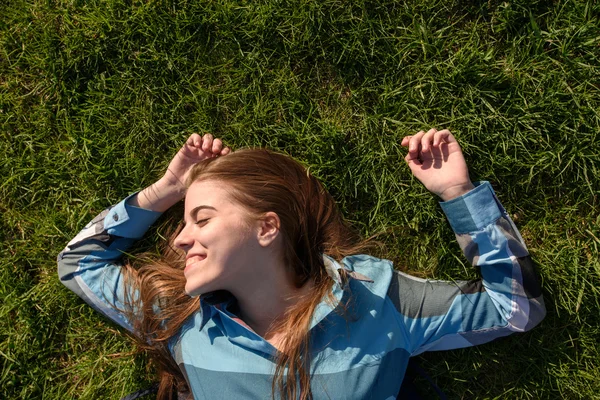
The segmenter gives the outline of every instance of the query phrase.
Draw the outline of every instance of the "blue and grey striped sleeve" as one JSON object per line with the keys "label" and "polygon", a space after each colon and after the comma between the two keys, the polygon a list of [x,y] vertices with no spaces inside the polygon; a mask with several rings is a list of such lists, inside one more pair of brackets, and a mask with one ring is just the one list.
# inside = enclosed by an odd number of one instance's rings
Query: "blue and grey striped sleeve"
{"label": "blue and grey striped sleeve", "polygon": [[154,223],[161,213],[136,207],[126,204],[131,195],[118,204],[103,211],[89,223],[72,239],[58,256],[58,274],[61,282],[90,305],[110,319],[127,329],[132,330],[131,324],[119,310],[123,310],[124,289],[120,263],[123,253],[136,241],[141,238],[150,226]]}
{"label": "blue and grey striped sleeve", "polygon": [[524,332],[538,324],[545,317],[545,308],[539,280],[527,249],[519,232],[497,198],[489,182],[479,182],[475,189],[460,197],[441,204],[466,258],[475,266],[480,268],[482,279],[473,281],[438,281],[421,279],[399,272],[394,273],[388,294],[398,312],[410,346],[411,356],[430,350],[444,350],[478,345],[515,332]]}

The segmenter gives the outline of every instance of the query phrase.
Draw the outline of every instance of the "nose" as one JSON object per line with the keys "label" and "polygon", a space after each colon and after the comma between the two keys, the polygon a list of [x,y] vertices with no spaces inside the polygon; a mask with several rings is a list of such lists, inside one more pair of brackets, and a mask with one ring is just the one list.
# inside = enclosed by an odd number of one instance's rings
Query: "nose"
{"label": "nose", "polygon": [[187,252],[193,245],[193,241],[189,234],[187,233],[189,232],[187,226],[184,226],[184,227],[177,236],[174,240],[173,243],[176,247],[181,249]]}

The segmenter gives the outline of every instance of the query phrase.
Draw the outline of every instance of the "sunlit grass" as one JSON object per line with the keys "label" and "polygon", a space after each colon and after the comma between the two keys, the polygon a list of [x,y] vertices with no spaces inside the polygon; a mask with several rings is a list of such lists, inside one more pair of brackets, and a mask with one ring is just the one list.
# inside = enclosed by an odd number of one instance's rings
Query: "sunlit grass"
{"label": "sunlit grass", "polygon": [[410,177],[399,142],[403,136],[431,126],[451,128],[462,144],[474,179],[490,180],[522,232],[543,278],[548,316],[538,328],[482,347],[423,355],[420,362],[451,398],[600,398],[600,290],[598,177],[600,165],[600,6],[594,1],[354,1],[150,2],[132,1],[11,1],[0,3],[0,173],[0,341],[2,398],[117,398],[151,383],[155,378],[129,340],[57,282],[55,256],[86,222],[102,209],[155,180],[189,132],[211,132],[235,148],[257,144],[284,151],[307,164],[335,196],[345,214],[366,236],[386,230],[387,255],[399,267],[442,279],[475,277],[462,257],[435,198]]}

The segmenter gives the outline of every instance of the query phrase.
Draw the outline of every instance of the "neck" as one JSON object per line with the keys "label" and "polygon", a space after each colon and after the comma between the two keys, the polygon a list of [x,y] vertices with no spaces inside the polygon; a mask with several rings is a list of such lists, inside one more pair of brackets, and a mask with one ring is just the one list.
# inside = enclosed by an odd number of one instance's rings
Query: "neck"
{"label": "neck", "polygon": [[[263,275],[244,282],[243,290],[232,290],[232,294],[236,297],[239,309],[239,317],[256,333],[268,341],[272,338],[277,337],[276,332],[271,331],[274,324],[282,318],[283,318],[287,310],[291,308],[300,300],[302,295],[308,292],[313,285],[312,279],[300,288],[296,288],[290,279],[283,274],[274,273]],[[278,266],[271,271],[286,271],[285,266]]]}

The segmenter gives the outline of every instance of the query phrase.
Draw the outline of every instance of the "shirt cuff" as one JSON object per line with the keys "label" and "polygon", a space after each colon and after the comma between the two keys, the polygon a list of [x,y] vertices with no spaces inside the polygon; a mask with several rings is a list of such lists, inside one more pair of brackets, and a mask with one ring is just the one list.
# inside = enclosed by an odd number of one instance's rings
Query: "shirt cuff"
{"label": "shirt cuff", "polygon": [[135,239],[141,238],[152,224],[163,214],[160,212],[154,211],[129,205],[127,202],[131,197],[137,194],[136,192],[123,200],[110,209],[104,220],[104,229],[111,235]]}
{"label": "shirt cuff", "polygon": [[454,199],[444,202],[439,202],[442,208],[447,217],[454,232],[458,234],[473,232],[481,230],[501,217],[506,212],[498,200],[490,183],[486,181],[474,182],[475,188],[463,195]]}

